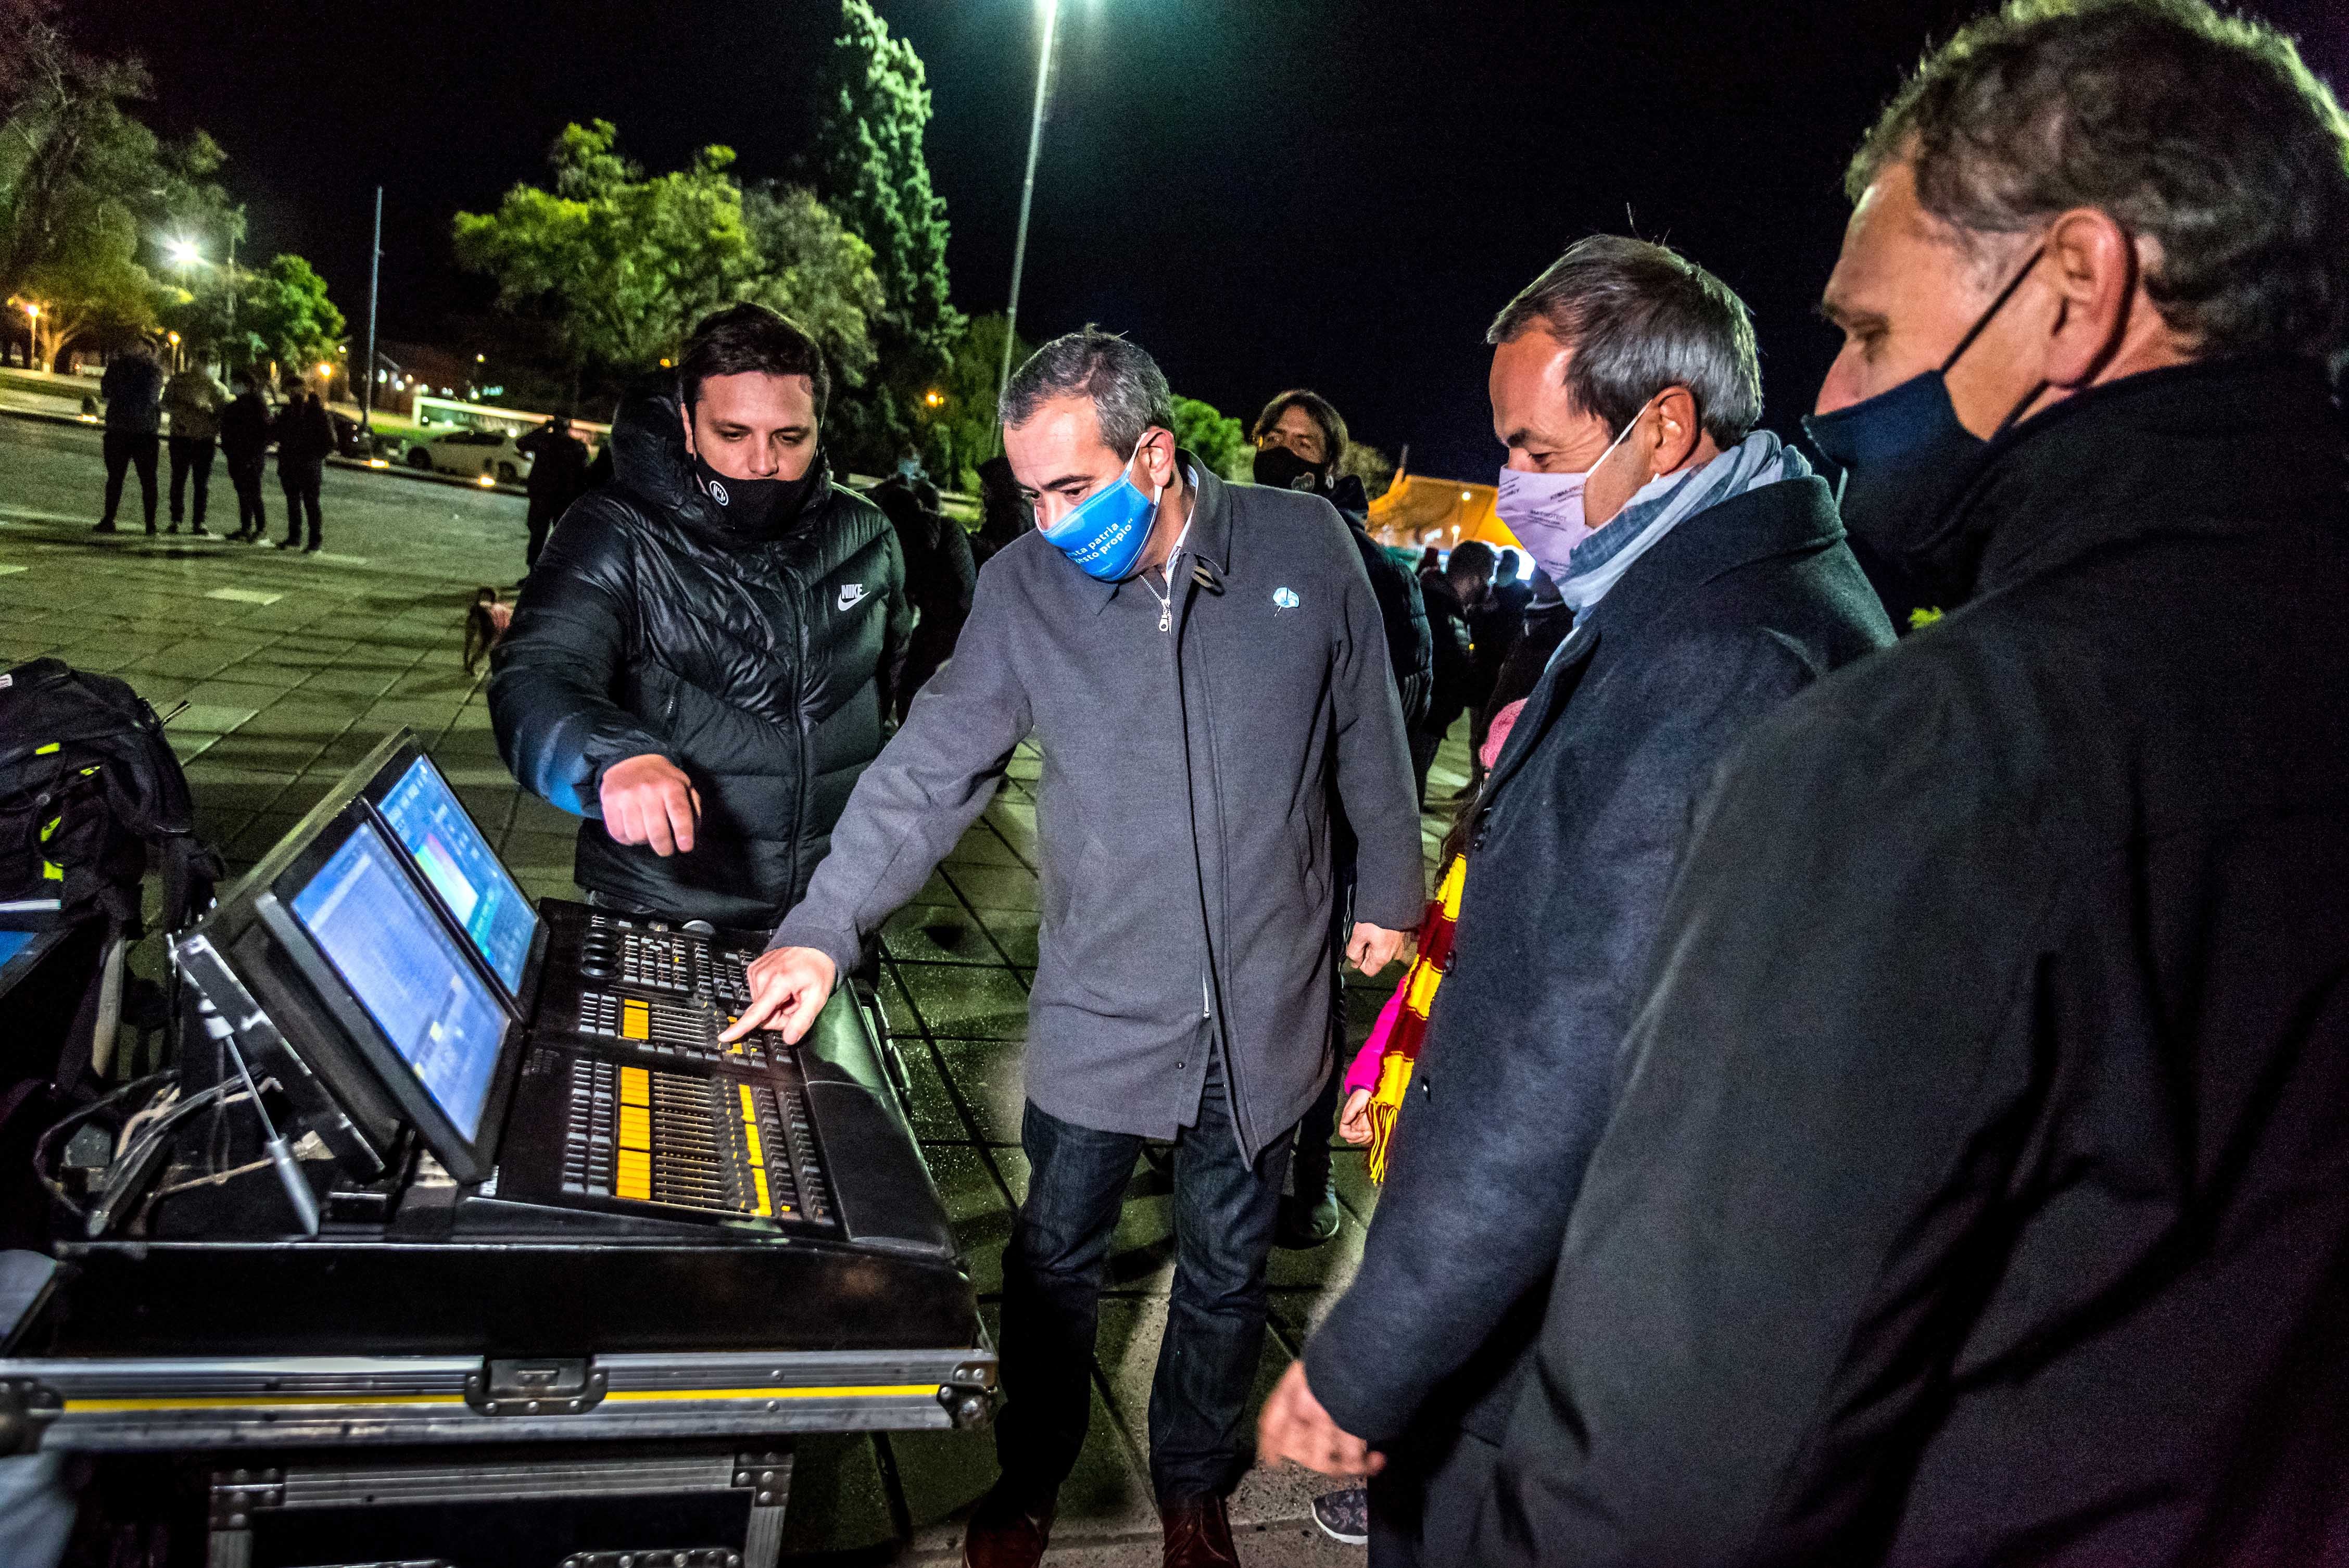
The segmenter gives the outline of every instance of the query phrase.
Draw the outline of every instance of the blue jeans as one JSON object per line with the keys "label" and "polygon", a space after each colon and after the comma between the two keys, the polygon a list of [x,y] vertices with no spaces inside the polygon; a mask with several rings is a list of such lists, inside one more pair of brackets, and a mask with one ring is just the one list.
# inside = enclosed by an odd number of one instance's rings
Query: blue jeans
{"label": "blue jeans", "polygon": [[[1176,1140],[1172,1164],[1177,1268],[1149,1408],[1152,1481],[1160,1502],[1229,1495],[1253,1460],[1247,1410],[1265,1336],[1268,1308],[1267,1265],[1291,1144],[1287,1135],[1272,1140],[1252,1164],[1242,1159],[1219,1065],[1211,1060],[1197,1119]],[[1005,1251],[1000,1373],[1007,1401],[998,1425],[998,1451],[1007,1493],[1030,1507],[1049,1501],[1074,1467],[1089,1425],[1099,1297],[1105,1264],[1143,1139],[1080,1127],[1045,1113],[1031,1101],[1025,1109],[1021,1140],[1030,1165],[1030,1189]]]}

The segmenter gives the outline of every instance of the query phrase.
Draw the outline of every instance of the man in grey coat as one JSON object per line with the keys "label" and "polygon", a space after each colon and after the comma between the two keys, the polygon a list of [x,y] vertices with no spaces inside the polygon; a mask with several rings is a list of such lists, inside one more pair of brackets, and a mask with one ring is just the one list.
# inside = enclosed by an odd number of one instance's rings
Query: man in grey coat
{"label": "man in grey coat", "polygon": [[999,552],[982,573],[956,657],[916,698],[905,727],[858,783],[807,893],[751,970],[753,999],[731,1035],[775,1018],[796,1039],[872,931],[910,898],[986,804],[1016,744],[1032,734],[1044,755],[1039,810],[1043,907],[1030,1002],[1023,1140],[1032,1178],[1004,1259],[1003,1377],[1009,1400],[998,1431],[1002,1479],[971,1521],[965,1559],[980,1567],[1038,1562],[1087,1426],[1098,1292],[1123,1191],[1145,1139],[1173,1140],[1177,1268],[1150,1409],[1152,1467],[1172,1563],[1235,1563],[1224,1502],[1250,1462],[1245,1412],[1266,1329],[1266,1267],[1293,1128],[1315,1097],[1330,1063],[1331,784],[1358,838],[1352,962],[1371,972],[1393,959],[1424,898],[1410,759],[1377,601],[1343,521],[1323,499],[1261,487],[1231,488],[1174,445],[1168,387],[1150,356],[1120,337],[1089,329],[1044,346],[1005,387],[1006,451],[1040,525]]}

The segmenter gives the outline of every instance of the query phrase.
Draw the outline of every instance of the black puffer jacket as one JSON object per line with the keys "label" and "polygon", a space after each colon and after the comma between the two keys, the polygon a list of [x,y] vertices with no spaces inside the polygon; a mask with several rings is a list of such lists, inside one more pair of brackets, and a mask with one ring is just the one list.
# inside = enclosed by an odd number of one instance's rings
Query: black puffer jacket
{"label": "black puffer jacket", "polygon": [[[552,536],[494,656],[488,697],[502,757],[523,785],[560,808],[584,815],[574,863],[578,882],[621,903],[730,926],[769,928],[802,896],[855,779],[881,748],[887,673],[911,624],[895,532],[875,506],[820,475],[797,515],[769,538],[730,531],[692,480],[674,393],[636,393],[622,405],[610,438],[616,481],[574,504]],[[667,859],[611,841],[601,824],[597,784],[609,764],[648,752],[666,756],[693,778],[703,812],[694,851]]]}

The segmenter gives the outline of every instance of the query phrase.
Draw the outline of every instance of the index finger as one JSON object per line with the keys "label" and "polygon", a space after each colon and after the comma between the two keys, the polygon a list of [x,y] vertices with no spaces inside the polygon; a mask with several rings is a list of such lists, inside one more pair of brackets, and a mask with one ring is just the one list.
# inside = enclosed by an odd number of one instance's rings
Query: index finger
{"label": "index finger", "polygon": [[734,1022],[719,1034],[719,1043],[730,1043],[766,1025],[769,1018],[790,999],[789,992],[780,995],[770,995],[762,993],[752,999]]}

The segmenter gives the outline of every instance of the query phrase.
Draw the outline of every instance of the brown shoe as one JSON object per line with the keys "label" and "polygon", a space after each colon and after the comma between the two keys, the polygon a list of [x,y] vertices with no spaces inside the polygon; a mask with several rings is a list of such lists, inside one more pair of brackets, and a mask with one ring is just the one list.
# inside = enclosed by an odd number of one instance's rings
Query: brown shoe
{"label": "brown shoe", "polygon": [[1048,1501],[1039,1509],[1005,1498],[999,1486],[982,1499],[977,1506],[966,1530],[962,1558],[964,1568],[1037,1568],[1046,1549],[1055,1511],[1054,1503]]}
{"label": "brown shoe", "polygon": [[1239,1563],[1231,1532],[1225,1499],[1210,1497],[1165,1501],[1161,1504],[1165,1568],[1238,1568]]}

